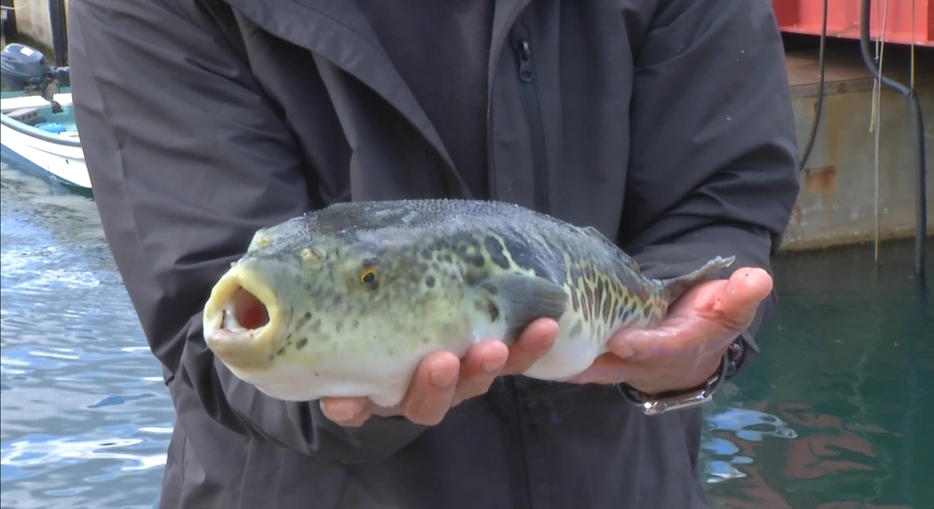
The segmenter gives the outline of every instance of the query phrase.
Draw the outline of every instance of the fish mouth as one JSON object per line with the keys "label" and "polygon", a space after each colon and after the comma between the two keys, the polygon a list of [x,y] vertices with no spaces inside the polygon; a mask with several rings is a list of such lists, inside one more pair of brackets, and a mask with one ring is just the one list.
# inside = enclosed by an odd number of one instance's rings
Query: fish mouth
{"label": "fish mouth", "polygon": [[203,312],[203,331],[206,344],[229,368],[256,369],[271,365],[275,337],[282,322],[281,309],[272,289],[259,274],[236,264],[219,279],[212,290]]}

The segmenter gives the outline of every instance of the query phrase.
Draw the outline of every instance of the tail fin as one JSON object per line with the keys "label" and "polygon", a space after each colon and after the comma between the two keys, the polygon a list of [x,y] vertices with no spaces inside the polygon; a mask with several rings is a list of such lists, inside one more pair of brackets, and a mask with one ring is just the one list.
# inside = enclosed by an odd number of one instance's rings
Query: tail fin
{"label": "tail fin", "polygon": [[714,259],[708,262],[702,267],[688,274],[662,281],[663,285],[669,293],[669,302],[673,302],[691,288],[707,280],[717,270],[728,267],[735,261],[735,256],[724,258],[718,256]]}

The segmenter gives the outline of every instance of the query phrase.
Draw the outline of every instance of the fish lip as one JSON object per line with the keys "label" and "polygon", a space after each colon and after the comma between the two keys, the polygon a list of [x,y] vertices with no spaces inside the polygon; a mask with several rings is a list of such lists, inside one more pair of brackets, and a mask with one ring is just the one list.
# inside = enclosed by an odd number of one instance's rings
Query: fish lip
{"label": "fish lip", "polygon": [[[228,270],[213,287],[204,308],[202,317],[203,335],[207,345],[227,366],[244,369],[265,367],[271,362],[269,358],[274,345],[274,339],[283,322],[281,307],[272,289],[259,274],[241,265],[237,265]],[[267,323],[257,328],[239,332],[230,331],[224,328],[225,310],[240,288],[249,292],[265,307],[268,317]]]}

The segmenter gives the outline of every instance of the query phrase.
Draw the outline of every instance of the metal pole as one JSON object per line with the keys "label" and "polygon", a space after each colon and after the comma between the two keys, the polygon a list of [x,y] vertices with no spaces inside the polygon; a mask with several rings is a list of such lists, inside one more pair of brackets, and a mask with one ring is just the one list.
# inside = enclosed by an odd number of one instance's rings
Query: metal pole
{"label": "metal pole", "polygon": [[55,59],[55,65],[58,67],[63,67],[67,65],[68,59],[67,22],[66,13],[65,0],[49,0],[49,7],[51,30],[53,50]]}

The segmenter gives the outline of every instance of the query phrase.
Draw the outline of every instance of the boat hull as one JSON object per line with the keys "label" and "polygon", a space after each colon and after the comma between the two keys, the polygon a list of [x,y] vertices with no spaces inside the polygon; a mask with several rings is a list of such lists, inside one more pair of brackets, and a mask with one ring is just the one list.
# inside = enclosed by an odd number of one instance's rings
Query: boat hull
{"label": "boat hull", "polygon": [[[91,190],[91,184],[79,138],[64,136],[43,130],[23,123],[5,114],[0,114],[0,156],[11,164],[25,171],[50,177],[55,181],[70,186]],[[4,110],[17,99],[4,98]]]}

